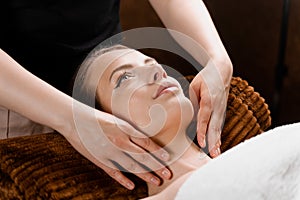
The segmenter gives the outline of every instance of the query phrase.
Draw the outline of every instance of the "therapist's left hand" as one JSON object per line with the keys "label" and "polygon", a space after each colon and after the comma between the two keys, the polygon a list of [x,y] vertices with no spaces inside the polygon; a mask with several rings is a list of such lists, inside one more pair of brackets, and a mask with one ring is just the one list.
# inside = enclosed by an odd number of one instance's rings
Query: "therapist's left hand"
{"label": "therapist's left hand", "polygon": [[219,70],[211,59],[204,68],[203,70],[198,73],[191,83],[190,93],[193,104],[196,108],[197,116],[197,140],[199,144],[202,148],[206,147],[206,142],[207,140],[209,154],[213,157],[217,157],[220,153],[221,139],[221,133],[223,125],[225,119],[225,115],[230,82],[232,75],[232,70],[229,65],[229,70]]}

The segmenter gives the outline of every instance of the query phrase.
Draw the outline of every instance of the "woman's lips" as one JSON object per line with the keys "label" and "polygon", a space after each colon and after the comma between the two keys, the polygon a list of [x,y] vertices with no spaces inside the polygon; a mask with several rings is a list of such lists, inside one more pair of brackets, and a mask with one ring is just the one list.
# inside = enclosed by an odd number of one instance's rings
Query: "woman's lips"
{"label": "woman's lips", "polygon": [[154,99],[155,99],[166,93],[171,92],[173,93],[178,90],[178,86],[175,84],[169,83],[164,84],[160,85],[155,94],[153,98]]}

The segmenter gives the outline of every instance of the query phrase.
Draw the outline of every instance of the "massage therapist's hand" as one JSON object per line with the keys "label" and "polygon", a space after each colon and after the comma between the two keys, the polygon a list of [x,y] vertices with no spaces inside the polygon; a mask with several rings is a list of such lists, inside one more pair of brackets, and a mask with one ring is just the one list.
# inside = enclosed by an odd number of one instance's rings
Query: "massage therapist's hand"
{"label": "massage therapist's hand", "polygon": [[[159,180],[157,176],[167,179],[171,177],[171,173],[151,155],[163,161],[167,161],[169,156],[168,153],[142,134],[136,130],[127,123],[108,114],[94,109],[79,102],[43,81],[26,70],[8,55],[0,49],[0,105],[19,113],[38,123],[43,124],[52,128],[60,133],[71,143],[73,147],[83,155],[101,168],[117,181],[129,189],[134,189],[134,184],[127,178],[114,166],[114,162],[118,164],[128,171],[134,173],[145,181],[159,184]],[[154,171],[156,175],[151,174],[140,167],[139,163]],[[146,153],[153,152],[153,154]]]}
{"label": "massage therapist's hand", "polygon": [[[132,181],[127,178],[115,165],[116,163],[126,170],[136,175],[147,182],[158,185],[160,184],[160,180],[158,176],[164,179],[169,179],[171,176],[171,172],[159,162],[156,160],[167,161],[170,155],[163,149],[157,145],[150,139],[134,128],[126,122],[112,115],[97,110],[91,109],[83,105],[78,109],[74,109],[74,118],[76,125],[76,130],[74,130],[65,138],[72,144],[74,148],[102,169],[113,178],[128,189],[133,189],[134,185]],[[155,175],[139,165],[141,164],[154,171]],[[148,152],[152,152],[154,154],[146,153]]]}
{"label": "massage therapist's hand", "polygon": [[230,82],[232,75],[232,69],[231,65],[227,66],[223,65],[221,69],[215,66],[217,65],[211,59],[207,64],[202,71],[201,70],[193,80],[191,84],[191,88],[197,98],[192,98],[193,103],[199,110],[197,112],[197,140],[200,146],[203,148],[206,146],[206,140],[208,143],[208,149],[209,153],[212,157],[216,157],[220,154],[221,138],[221,133],[223,125],[225,119],[225,115]]}

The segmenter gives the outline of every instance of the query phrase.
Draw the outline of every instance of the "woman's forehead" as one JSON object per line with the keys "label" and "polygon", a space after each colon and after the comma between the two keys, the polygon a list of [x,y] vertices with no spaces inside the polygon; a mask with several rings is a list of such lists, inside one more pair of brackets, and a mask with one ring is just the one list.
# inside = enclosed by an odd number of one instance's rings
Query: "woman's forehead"
{"label": "woman's forehead", "polygon": [[149,57],[133,49],[117,49],[99,56],[95,61],[94,64],[101,67],[103,71],[107,71],[109,68],[109,71],[121,65],[128,64],[138,64],[144,62],[145,59],[149,59]]}
{"label": "woman's forehead", "polygon": [[101,58],[99,64],[101,64],[105,69],[105,73],[110,73],[119,67],[123,66],[124,65],[128,65],[137,66],[144,65],[146,60],[151,58],[143,54],[138,51],[130,49],[124,49],[126,50],[121,49],[123,50],[115,50],[119,52],[108,52],[111,54],[104,55],[102,55],[106,57]]}
{"label": "woman's forehead", "polygon": [[149,59],[149,57],[135,50],[131,50],[131,51],[120,52],[116,54],[113,54],[109,55],[113,62],[111,62],[110,67],[113,70],[118,67],[122,65],[126,65],[127,64],[135,66],[137,65],[141,65],[145,63],[145,60]]}
{"label": "woman's forehead", "polygon": [[96,58],[94,63],[97,65],[101,65],[101,67],[107,68],[107,67],[115,62],[120,58],[125,56],[136,50],[128,49],[121,49],[119,50],[114,50],[101,55]]}

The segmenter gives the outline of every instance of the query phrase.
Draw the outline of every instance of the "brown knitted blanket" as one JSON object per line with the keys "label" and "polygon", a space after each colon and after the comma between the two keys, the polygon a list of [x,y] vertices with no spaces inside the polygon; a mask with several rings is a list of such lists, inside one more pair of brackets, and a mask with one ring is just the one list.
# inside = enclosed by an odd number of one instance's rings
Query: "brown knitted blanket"
{"label": "brown knitted blanket", "polygon": [[[72,146],[58,133],[52,133],[50,134],[45,134],[8,139],[0,141],[0,199],[57,199],[61,200],[66,199],[82,200],[91,199],[138,199],[147,196],[147,186],[143,181],[129,174],[130,178],[134,180],[136,187],[133,191],[128,190],[120,185],[101,170],[74,150]],[[229,96],[225,123],[222,134],[222,152],[249,138],[261,133],[271,125],[270,112],[267,105],[262,97],[245,81],[239,78],[232,78],[231,87]]]}

